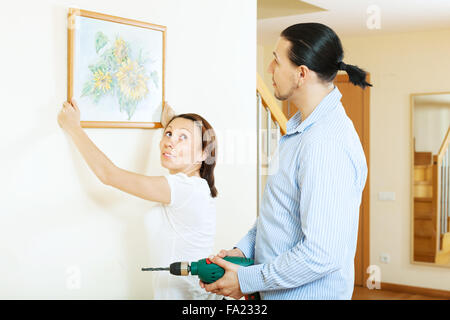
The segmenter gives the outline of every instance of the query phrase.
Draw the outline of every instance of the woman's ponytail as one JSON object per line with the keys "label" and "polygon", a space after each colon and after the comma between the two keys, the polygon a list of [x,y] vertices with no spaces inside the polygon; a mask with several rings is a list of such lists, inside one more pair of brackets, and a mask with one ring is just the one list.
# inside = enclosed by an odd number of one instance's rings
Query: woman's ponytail
{"label": "woman's ponytail", "polygon": [[358,67],[354,65],[345,64],[342,60],[338,65],[338,70],[341,70],[346,71],[349,77],[350,82],[354,84],[355,85],[362,87],[363,89],[367,86],[373,87],[371,83],[366,82],[366,78],[367,74],[365,71]]}

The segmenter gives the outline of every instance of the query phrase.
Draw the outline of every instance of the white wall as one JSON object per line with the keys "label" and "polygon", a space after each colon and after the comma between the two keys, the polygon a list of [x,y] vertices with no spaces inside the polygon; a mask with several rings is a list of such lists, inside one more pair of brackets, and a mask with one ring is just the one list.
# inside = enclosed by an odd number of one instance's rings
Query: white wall
{"label": "white wall", "polygon": [[449,128],[450,122],[450,104],[434,105],[422,104],[414,103],[414,126],[415,148],[417,152],[430,152],[434,155],[438,154]]}
{"label": "white wall", "polygon": [[[66,97],[67,73],[67,11],[70,6],[167,26],[166,97],[177,112],[195,112],[204,116],[217,131],[219,142],[219,161],[216,171],[218,222],[216,249],[232,247],[250,228],[256,216],[256,119],[255,96],[256,48],[256,1],[180,0],[150,1],[64,0],[20,0],[3,4],[0,17],[2,75],[0,85],[4,118],[1,127],[0,160],[1,194],[0,207],[0,298],[115,299],[150,299],[151,274],[140,271],[152,253],[146,249],[143,216],[154,204],[101,184],[87,166],[68,136],[59,127],[55,117]],[[118,167],[144,174],[157,175],[167,172],[159,164],[158,145],[162,130],[122,129],[84,129],[97,145]],[[73,287],[79,275],[80,288]]]}

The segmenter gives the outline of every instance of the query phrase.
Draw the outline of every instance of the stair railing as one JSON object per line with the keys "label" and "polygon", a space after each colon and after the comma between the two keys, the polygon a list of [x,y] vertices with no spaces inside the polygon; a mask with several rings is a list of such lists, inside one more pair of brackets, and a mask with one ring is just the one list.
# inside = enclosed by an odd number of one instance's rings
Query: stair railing
{"label": "stair railing", "polygon": [[[281,135],[285,135],[286,131],[287,118],[286,117],[278,105],[276,100],[258,73],[257,74],[257,88],[256,92],[257,98],[257,151],[257,211],[259,215],[261,201],[265,184],[265,178],[272,173],[277,164],[275,161],[279,159],[274,157],[278,151],[278,146]],[[265,122],[263,116],[265,115]],[[275,143],[275,149],[273,147]]]}
{"label": "stair railing", "polygon": [[433,188],[435,193],[433,197],[438,216],[438,228],[440,235],[439,240],[439,248],[441,249],[443,235],[448,232],[450,232],[450,159],[450,150],[449,146],[450,142],[450,126],[449,128],[439,150],[438,154],[433,156],[433,169],[434,181],[435,183]]}

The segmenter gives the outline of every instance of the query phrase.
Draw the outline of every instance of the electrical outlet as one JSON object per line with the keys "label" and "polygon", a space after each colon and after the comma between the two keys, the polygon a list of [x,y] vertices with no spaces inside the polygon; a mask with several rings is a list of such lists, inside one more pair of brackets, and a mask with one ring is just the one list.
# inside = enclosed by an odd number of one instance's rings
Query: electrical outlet
{"label": "electrical outlet", "polygon": [[389,264],[388,263],[390,262],[390,258],[389,254],[385,253],[381,253],[379,258],[381,263]]}

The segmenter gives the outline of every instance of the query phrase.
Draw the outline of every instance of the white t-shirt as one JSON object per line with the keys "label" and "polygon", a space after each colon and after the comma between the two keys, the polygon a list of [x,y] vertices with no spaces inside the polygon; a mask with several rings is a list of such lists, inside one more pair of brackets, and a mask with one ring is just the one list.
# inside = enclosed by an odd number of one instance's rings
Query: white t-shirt
{"label": "white t-shirt", "polygon": [[[168,267],[172,262],[185,261],[190,262],[199,260],[207,257],[213,253],[216,224],[216,212],[214,199],[210,196],[210,189],[206,180],[195,176],[189,177],[183,173],[165,175],[168,181],[171,192],[171,201],[169,205],[159,204],[153,207],[145,216],[145,222],[150,251],[150,267]],[[199,286],[199,280],[197,276],[178,276],[172,275],[167,271],[152,271],[154,299],[189,299],[193,300],[220,299],[224,297],[207,292]]]}

